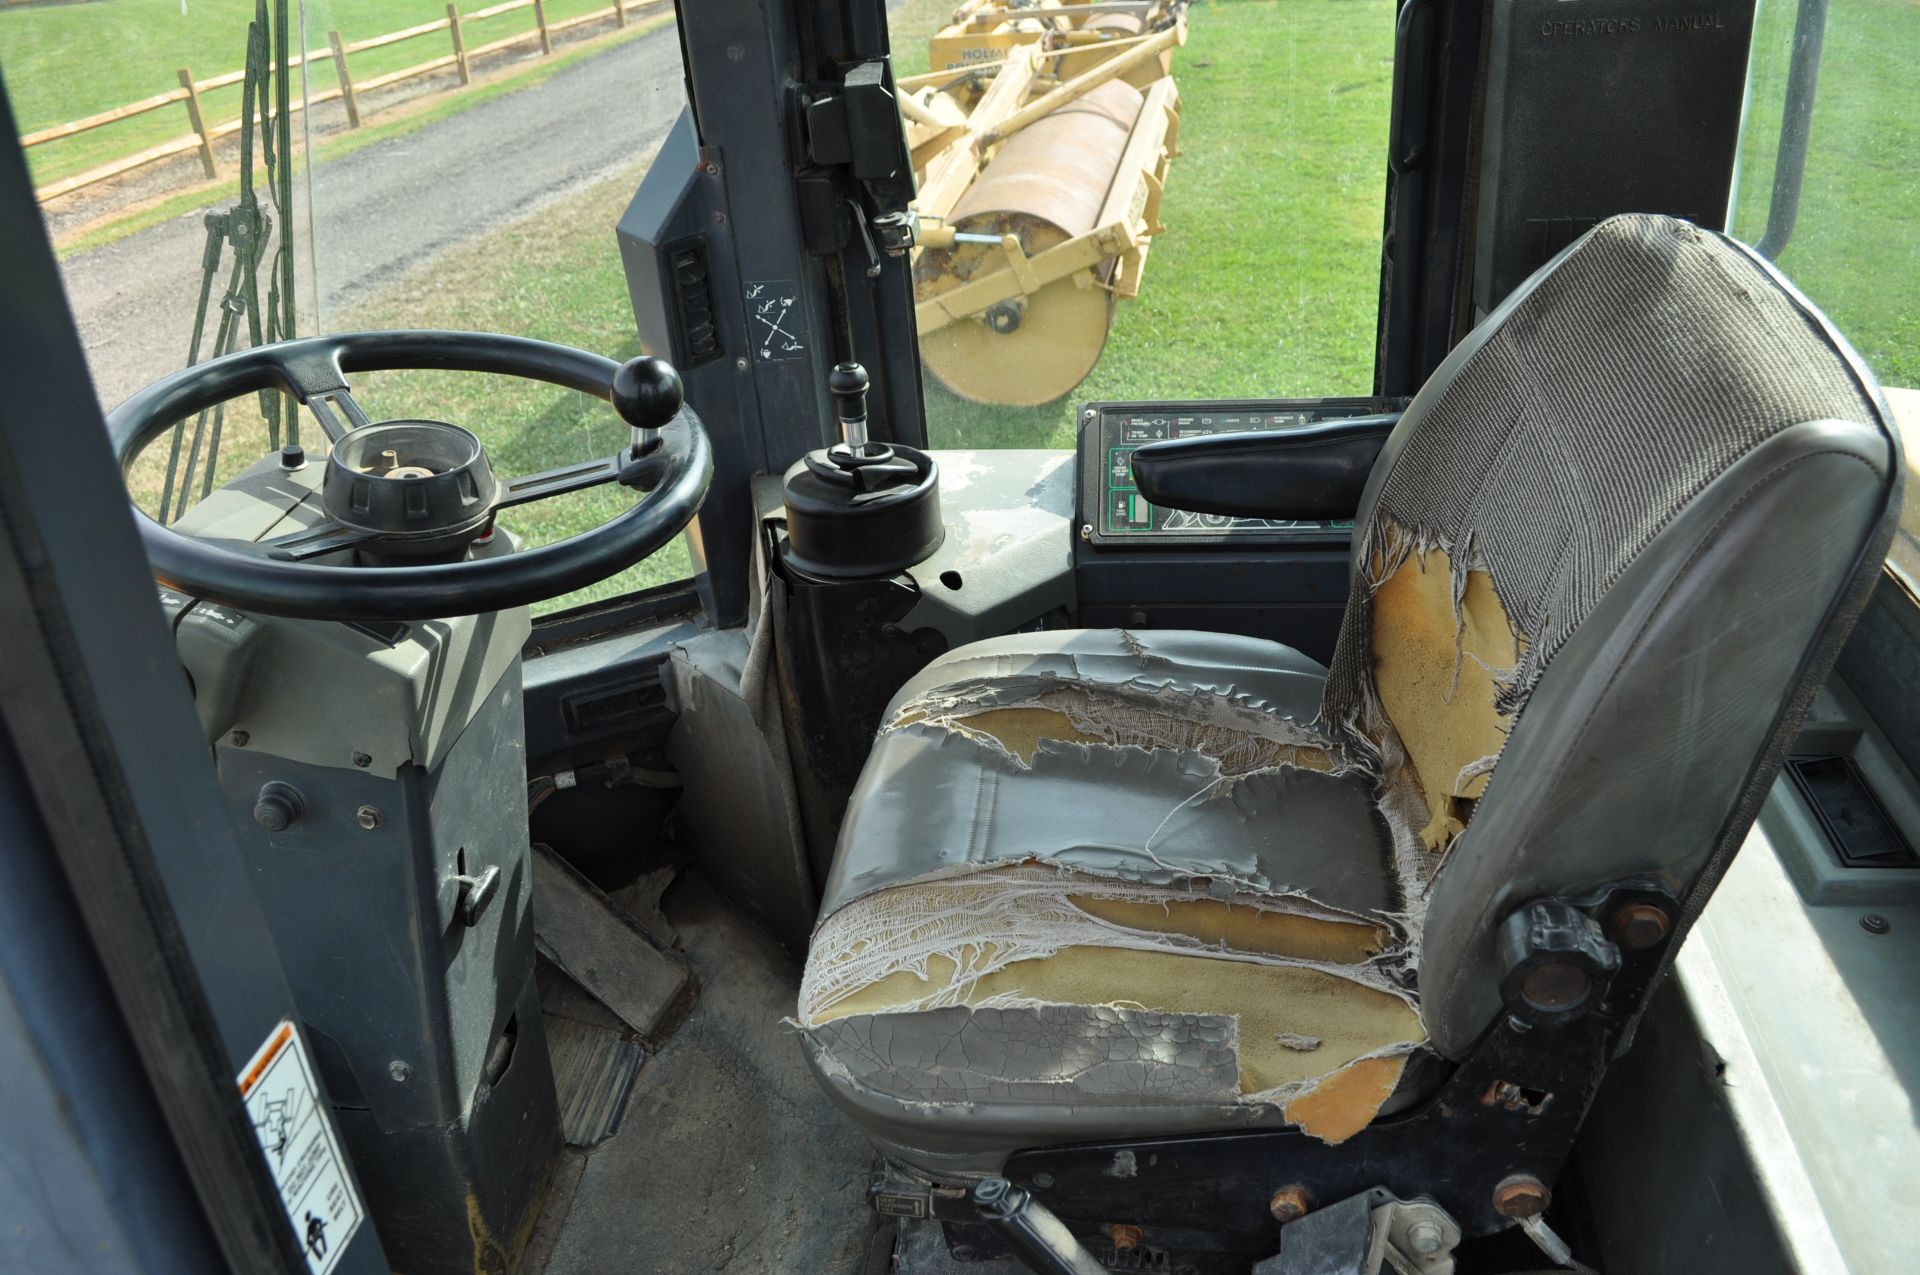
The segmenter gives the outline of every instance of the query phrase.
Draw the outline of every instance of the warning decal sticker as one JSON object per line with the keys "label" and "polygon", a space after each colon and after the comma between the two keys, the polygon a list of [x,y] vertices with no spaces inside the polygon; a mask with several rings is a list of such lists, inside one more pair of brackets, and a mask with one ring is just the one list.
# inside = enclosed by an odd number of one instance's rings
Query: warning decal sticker
{"label": "warning decal sticker", "polygon": [[349,1174],[335,1134],[322,1109],[312,1063],[303,1039],[290,1021],[282,1021],[238,1077],[240,1092],[312,1275],[331,1275],[364,1218],[364,1209]]}

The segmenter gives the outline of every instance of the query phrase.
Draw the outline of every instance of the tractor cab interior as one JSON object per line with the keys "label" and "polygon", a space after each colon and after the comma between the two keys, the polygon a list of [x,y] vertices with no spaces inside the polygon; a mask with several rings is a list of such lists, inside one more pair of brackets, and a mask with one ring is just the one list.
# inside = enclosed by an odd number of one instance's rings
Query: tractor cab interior
{"label": "tractor cab interior", "polygon": [[[286,1],[256,3],[241,133],[265,145],[264,192],[214,216],[188,366],[134,379],[83,305],[79,258],[57,258],[24,148],[0,148],[8,288],[0,304],[0,818],[0,1101],[6,1120],[0,1268],[55,1271],[1060,1273],[1177,1275],[1899,1270],[1919,1254],[1920,1208],[1894,1185],[1920,1174],[1920,546],[1911,434],[1920,430],[1913,293],[1804,286],[1783,251],[1798,232],[1852,277],[1915,270],[1920,232],[1909,207],[1859,260],[1801,193],[1824,136],[1816,105],[1829,0],[1497,0],[1398,6],[1366,227],[1365,382],[1303,387],[1221,356],[1121,398],[1099,378],[1183,243],[1277,211],[1174,201],[1212,109],[1177,87],[1206,23],[1307,21],[1305,0],[966,0],[905,71],[899,3],[708,0],[673,15],[686,101],[591,244],[621,271],[632,341],[599,349],[421,319],[487,285],[479,259],[409,299],[411,324],[305,323],[293,301],[329,269],[306,222],[335,159],[293,170],[292,95],[311,92]],[[1225,341],[1265,268],[1253,261],[1189,313],[1184,350]],[[485,400],[531,435],[592,417],[596,451],[555,460],[467,418]],[[331,43],[357,130],[346,45]]]}

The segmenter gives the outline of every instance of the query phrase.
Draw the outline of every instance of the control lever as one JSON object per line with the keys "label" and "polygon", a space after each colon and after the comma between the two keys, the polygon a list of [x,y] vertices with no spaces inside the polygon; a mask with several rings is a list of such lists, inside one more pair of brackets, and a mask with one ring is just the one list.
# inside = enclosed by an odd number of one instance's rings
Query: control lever
{"label": "control lever", "polygon": [[829,388],[834,397],[843,441],[856,454],[865,454],[869,440],[866,398],[871,379],[863,366],[856,362],[844,361],[836,364],[829,378]]}
{"label": "control lever", "polygon": [[1024,1265],[1040,1275],[1105,1275],[1105,1269],[1085,1248],[1051,1210],[1005,1178],[987,1178],[976,1185],[971,1198],[980,1219],[990,1227]]}
{"label": "control lever", "polygon": [[809,453],[804,460],[809,469],[829,481],[852,486],[860,494],[853,497],[856,504],[866,496],[900,483],[917,481],[925,467],[887,445],[870,441],[866,400],[871,378],[858,362],[837,363],[829,378],[829,389],[836,401],[836,412],[843,441],[822,452]]}
{"label": "control lever", "polygon": [[612,381],[610,399],[616,411],[630,426],[630,445],[618,479],[622,485],[649,491],[657,482],[663,458],[658,455],[660,442],[658,431],[675,419],[684,404],[684,385],[677,371],[664,359],[643,355],[627,361],[616,371]]}
{"label": "control lever", "polygon": [[784,476],[788,537],[786,559],[793,566],[812,575],[829,578],[886,578],[928,557],[944,540],[937,493],[937,467],[929,455],[912,447],[871,440],[866,401],[871,378],[860,364],[849,361],[836,364],[827,383],[834,400],[840,441],[805,454]]}

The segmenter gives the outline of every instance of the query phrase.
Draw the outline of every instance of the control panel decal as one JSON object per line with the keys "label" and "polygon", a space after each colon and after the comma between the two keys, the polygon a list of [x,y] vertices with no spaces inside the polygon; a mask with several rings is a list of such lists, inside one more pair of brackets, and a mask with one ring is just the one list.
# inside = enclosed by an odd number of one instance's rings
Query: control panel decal
{"label": "control panel decal", "polygon": [[803,358],[806,353],[804,313],[799,303],[800,291],[795,281],[747,281],[743,288],[750,330],[749,335],[756,357],[763,362],[791,361]]}

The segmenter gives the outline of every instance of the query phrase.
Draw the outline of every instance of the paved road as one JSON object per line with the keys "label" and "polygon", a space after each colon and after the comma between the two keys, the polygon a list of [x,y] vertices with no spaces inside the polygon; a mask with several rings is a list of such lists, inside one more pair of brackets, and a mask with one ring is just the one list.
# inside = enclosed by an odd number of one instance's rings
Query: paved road
{"label": "paved road", "polygon": [[[315,169],[315,250],[321,315],[330,315],[445,250],[642,159],[663,139],[685,101],[677,34],[670,25],[575,64],[534,88],[507,94],[398,138],[371,145]],[[66,284],[103,406],[111,407],[138,388],[183,365],[198,291],[205,232],[199,210],[64,262]],[[303,327],[311,323],[303,300]]]}

